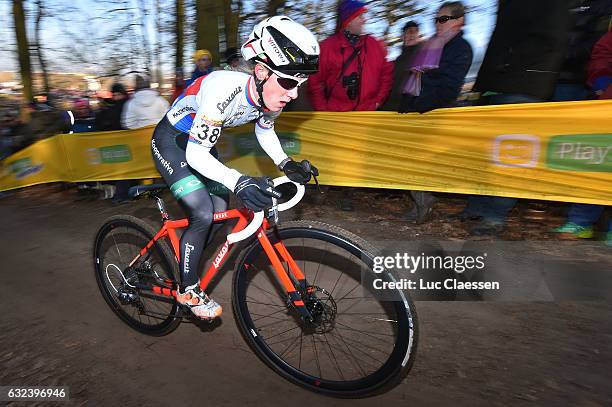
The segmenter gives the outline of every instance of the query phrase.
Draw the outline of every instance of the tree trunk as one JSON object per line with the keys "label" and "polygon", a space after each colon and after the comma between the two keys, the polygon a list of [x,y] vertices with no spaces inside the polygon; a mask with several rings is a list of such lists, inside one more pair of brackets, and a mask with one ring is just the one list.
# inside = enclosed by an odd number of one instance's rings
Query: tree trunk
{"label": "tree trunk", "polygon": [[161,9],[160,0],[156,0],[156,12],[155,16],[156,36],[155,56],[156,66],[156,80],[159,85],[160,92],[163,84],[163,76],[161,59],[162,51],[162,42],[161,40],[162,36]]}
{"label": "tree trunk", "polygon": [[239,46],[238,41],[239,24],[240,20],[240,14],[242,7],[242,2],[238,0],[238,9],[236,12],[232,11],[232,0],[224,0],[224,12],[225,32],[226,36],[227,48],[236,48]]}
{"label": "tree trunk", "polygon": [[206,49],[211,52],[214,66],[219,66],[220,59],[219,44],[219,17],[223,17],[224,13],[224,7],[223,0],[196,0],[196,49]]}
{"label": "tree trunk", "polygon": [[179,69],[183,71],[183,66],[184,32],[185,8],[183,0],[175,0],[175,10],[176,14],[175,25],[175,42],[176,46],[175,53],[175,74]]}
{"label": "tree trunk", "polygon": [[13,12],[17,44],[18,60],[19,58],[21,80],[23,85],[23,98],[25,103],[31,102],[33,98],[32,85],[32,75],[29,50],[28,42],[26,32],[25,15],[22,0],[13,0]]}
{"label": "tree trunk", "polygon": [[37,10],[35,28],[35,44],[36,52],[39,64],[42,72],[43,78],[43,82],[44,94],[49,95],[50,88],[49,81],[49,77],[46,65],[46,62],[43,55],[42,46],[40,37],[42,20],[45,14],[43,5],[42,0],[36,0]]}
{"label": "tree trunk", "polygon": [[151,47],[151,43],[147,29],[147,23],[148,11],[144,0],[141,0],[137,3],[139,4],[140,22],[138,25],[140,29],[140,33],[142,38],[143,44],[143,51],[145,59],[145,71],[148,77],[152,80],[152,66]]}
{"label": "tree trunk", "polygon": [[285,3],[287,3],[283,0],[268,0],[267,5],[267,13],[268,17],[271,17],[277,15],[280,9],[285,7]]}

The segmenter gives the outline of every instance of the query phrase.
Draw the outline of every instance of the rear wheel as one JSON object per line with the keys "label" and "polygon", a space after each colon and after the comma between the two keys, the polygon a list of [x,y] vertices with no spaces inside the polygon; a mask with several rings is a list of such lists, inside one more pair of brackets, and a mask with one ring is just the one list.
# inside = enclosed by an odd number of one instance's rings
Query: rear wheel
{"label": "rear wheel", "polygon": [[110,217],[97,233],[94,248],[94,266],[97,283],[105,300],[112,310],[127,324],[138,331],[149,335],[160,336],[170,333],[180,324],[179,307],[175,298],[157,295],[150,291],[138,289],[139,284],[153,284],[175,289],[178,278],[178,265],[168,245],[160,239],[133,265],[128,265],[154,236],[156,232],[148,224],[137,218],[125,215]]}
{"label": "rear wheel", "polygon": [[[403,292],[397,290],[392,301],[380,299],[369,284],[361,284],[363,280],[372,278],[373,248],[360,238],[339,228],[316,222],[287,222],[277,233],[271,232],[268,237],[273,243],[281,239],[305,275],[309,286],[301,293],[306,307],[314,318],[313,322],[303,320],[289,302],[285,291],[279,282],[267,256],[258,241],[249,247],[239,262],[233,285],[234,310],[238,324],[245,338],[259,357],[280,375],[311,390],[341,397],[362,397],[383,391],[399,382],[409,371],[414,359],[417,339],[417,321],[413,304]],[[385,272],[374,276],[392,282],[394,278]]]}

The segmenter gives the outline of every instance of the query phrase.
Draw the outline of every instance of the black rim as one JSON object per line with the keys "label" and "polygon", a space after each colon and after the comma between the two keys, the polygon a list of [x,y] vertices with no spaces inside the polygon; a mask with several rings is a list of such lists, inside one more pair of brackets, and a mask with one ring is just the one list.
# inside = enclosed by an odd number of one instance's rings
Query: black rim
{"label": "black rim", "polygon": [[[322,230],[297,228],[281,230],[281,237],[298,263],[303,269],[322,306],[310,305],[310,309],[320,315],[315,328],[296,318],[294,312],[288,312],[281,296],[282,289],[272,283],[265,287],[255,279],[262,275],[261,281],[276,279],[272,271],[259,266],[257,257],[266,256],[257,245],[246,257],[236,280],[237,305],[241,322],[257,347],[277,369],[301,383],[316,389],[339,393],[370,392],[386,383],[407,365],[412,356],[414,325],[411,311],[407,302],[397,301],[382,302],[360,296],[365,292],[354,272],[341,269],[350,262],[359,263],[365,268],[371,270],[372,259],[354,244],[343,238]],[[305,350],[314,355],[313,363],[305,367],[303,358]],[[319,260],[313,262],[325,266],[312,269],[306,260],[310,255]],[[338,277],[324,269],[331,265],[339,268]],[[319,248],[306,247],[306,241],[319,242]],[[271,302],[255,301],[253,292]],[[269,326],[279,325],[278,332],[270,332]],[[259,310],[266,305],[270,312],[265,314]],[[358,325],[352,326],[346,320],[357,321]],[[349,254],[348,258],[340,258],[339,253]],[[303,249],[300,254],[300,241]],[[322,278],[327,273],[328,279]]]}
{"label": "black rim", "polygon": [[[130,286],[137,282],[151,282],[158,276],[162,278],[175,280],[171,272],[172,268],[158,243],[154,244],[149,250],[147,255],[140,259],[131,269],[126,269],[129,263],[152,237],[150,233],[131,221],[118,219],[105,224],[99,231],[95,246],[94,261],[97,280],[106,301],[113,311],[125,322],[130,326],[142,332],[153,334],[164,332],[172,326],[177,319],[178,304],[173,300],[158,296],[150,292],[143,292]],[[123,302],[118,298],[119,293],[123,294],[123,298],[127,302]],[[136,301],[129,301],[136,296]]]}

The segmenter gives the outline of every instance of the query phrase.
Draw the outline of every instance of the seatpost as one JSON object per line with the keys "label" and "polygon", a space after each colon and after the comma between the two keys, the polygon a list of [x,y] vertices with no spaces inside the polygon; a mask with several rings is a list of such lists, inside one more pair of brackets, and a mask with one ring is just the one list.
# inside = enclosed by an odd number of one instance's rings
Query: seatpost
{"label": "seatpost", "polygon": [[166,210],[166,208],[164,202],[161,197],[157,196],[159,195],[154,195],[161,216],[164,221],[170,219],[169,215]]}

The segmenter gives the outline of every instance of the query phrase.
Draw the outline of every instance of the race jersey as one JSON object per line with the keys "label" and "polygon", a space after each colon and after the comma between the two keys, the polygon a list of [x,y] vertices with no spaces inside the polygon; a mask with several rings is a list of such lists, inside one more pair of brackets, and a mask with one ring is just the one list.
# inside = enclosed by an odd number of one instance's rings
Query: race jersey
{"label": "race jersey", "polygon": [[218,141],[223,128],[236,127],[255,120],[255,134],[261,146],[277,165],[288,157],[283,151],[274,129],[274,121],[281,112],[261,112],[256,103],[256,94],[251,90],[253,77],[245,73],[229,71],[215,71],[194,81],[175,101],[165,116],[177,130],[189,134],[186,152],[187,164],[208,178],[221,183],[232,191],[241,175],[238,171],[227,168],[210,154],[210,150]]}

